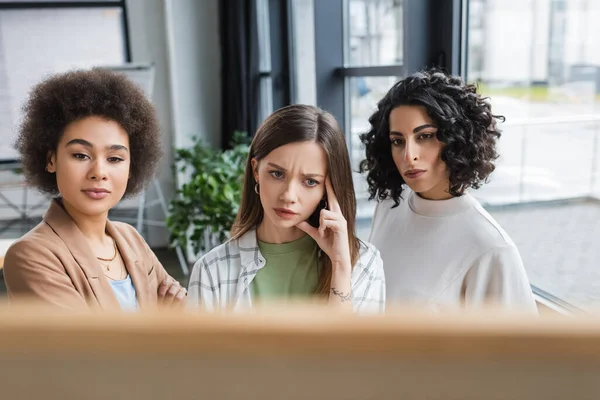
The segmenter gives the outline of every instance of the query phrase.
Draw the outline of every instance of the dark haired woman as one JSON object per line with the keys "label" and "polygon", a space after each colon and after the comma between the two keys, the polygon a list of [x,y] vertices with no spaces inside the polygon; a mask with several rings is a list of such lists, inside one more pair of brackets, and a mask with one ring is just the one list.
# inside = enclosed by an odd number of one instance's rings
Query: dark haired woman
{"label": "dark haired woman", "polygon": [[401,302],[420,305],[430,309],[493,305],[513,310],[536,311],[535,301],[517,248],[507,234],[469,193],[469,188],[478,189],[494,169],[494,162],[497,157],[496,140],[501,136],[495,121],[503,118],[493,115],[490,104],[476,92],[475,87],[437,70],[414,73],[395,84],[378,104],[377,109],[370,118],[371,130],[360,137],[366,146],[366,159],[361,164],[361,171],[366,172],[370,195],[378,200],[369,240],[380,250],[385,265],[388,302]]}
{"label": "dark haired woman", "polygon": [[385,286],[381,259],[377,250],[372,246],[359,240],[355,235],[356,202],[349,157],[343,133],[332,115],[313,106],[293,105],[278,110],[268,117],[258,130],[252,142],[245,172],[241,205],[231,233],[231,240],[212,250],[197,261],[191,273],[188,298],[191,305],[210,310],[229,308],[240,309],[251,307],[258,302],[273,301],[283,302],[291,298],[323,298],[331,305],[362,313],[383,312],[385,300]]}
{"label": "dark haired woman", "polygon": [[138,193],[152,177],[161,154],[159,128],[154,109],[141,90],[123,76],[101,69],[74,71],[53,76],[35,86],[25,107],[25,114],[17,142],[25,175],[29,184],[40,191],[54,197],[41,223],[11,246],[5,257],[4,272],[9,297],[13,303],[25,299],[37,299],[49,304],[69,309],[134,310],[152,308],[160,304],[184,304],[186,291],[164,269],[144,240],[131,225],[108,221],[108,213],[122,198]]}

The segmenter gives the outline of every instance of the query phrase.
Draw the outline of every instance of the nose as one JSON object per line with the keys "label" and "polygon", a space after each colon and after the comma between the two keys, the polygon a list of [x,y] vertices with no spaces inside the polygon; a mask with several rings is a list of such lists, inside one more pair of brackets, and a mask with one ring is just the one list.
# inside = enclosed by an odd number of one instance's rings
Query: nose
{"label": "nose", "polygon": [[105,163],[101,160],[98,159],[91,163],[89,172],[88,173],[88,179],[96,181],[106,180],[107,179],[107,175]]}
{"label": "nose", "polygon": [[290,180],[287,184],[281,196],[281,200],[282,200],[286,203],[296,203],[297,201],[297,190],[296,185],[294,182],[294,180]]}
{"label": "nose", "polygon": [[414,161],[417,161],[419,156],[419,147],[414,141],[410,140],[408,140],[405,145],[405,161],[409,162],[410,163]]}

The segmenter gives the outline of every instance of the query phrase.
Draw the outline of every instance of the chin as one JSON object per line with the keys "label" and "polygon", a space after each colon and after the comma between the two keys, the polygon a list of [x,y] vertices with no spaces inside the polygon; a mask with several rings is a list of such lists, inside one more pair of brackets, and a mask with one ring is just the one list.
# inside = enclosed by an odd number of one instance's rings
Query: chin
{"label": "chin", "polygon": [[284,220],[280,218],[276,215],[272,216],[270,216],[269,219],[272,225],[277,228],[291,228],[296,226],[300,221],[295,218],[290,220]]}
{"label": "chin", "polygon": [[115,205],[110,199],[98,200],[83,199],[82,201],[74,202],[70,204],[80,212],[89,215],[97,215],[105,213],[109,211]]}
{"label": "chin", "polygon": [[295,227],[299,222],[299,221],[292,220],[294,221],[280,221],[282,220],[275,222],[274,225],[279,228],[287,228],[287,229]]}
{"label": "chin", "polygon": [[414,185],[407,184],[407,185],[413,192],[417,193],[421,193],[430,191],[432,188],[432,186],[424,183],[420,184],[412,184]]}

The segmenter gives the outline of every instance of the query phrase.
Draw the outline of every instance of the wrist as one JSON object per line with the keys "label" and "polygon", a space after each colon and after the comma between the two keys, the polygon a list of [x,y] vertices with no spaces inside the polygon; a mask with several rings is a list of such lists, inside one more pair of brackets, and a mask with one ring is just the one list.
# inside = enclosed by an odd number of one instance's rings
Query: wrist
{"label": "wrist", "polygon": [[332,269],[333,273],[350,273],[352,269],[352,268],[351,264],[349,260],[332,260]]}

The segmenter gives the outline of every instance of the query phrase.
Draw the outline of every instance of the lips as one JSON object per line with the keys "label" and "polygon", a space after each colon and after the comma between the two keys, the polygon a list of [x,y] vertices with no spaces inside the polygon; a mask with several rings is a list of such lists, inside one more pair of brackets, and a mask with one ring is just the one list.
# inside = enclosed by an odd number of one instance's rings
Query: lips
{"label": "lips", "polygon": [[404,176],[409,179],[414,179],[418,178],[423,175],[426,171],[421,169],[411,169],[406,171],[405,170]]}
{"label": "lips", "polygon": [[82,191],[87,192],[104,193],[109,193],[110,191],[106,189],[102,188],[91,188],[89,189],[85,189]]}
{"label": "lips", "polygon": [[282,218],[287,219],[293,218],[293,217],[298,214],[289,209],[281,208],[275,208],[274,210],[277,215]]}
{"label": "lips", "polygon": [[93,199],[102,199],[108,196],[111,192],[106,189],[102,188],[92,188],[88,189],[85,189],[81,191],[86,194],[89,197]]}

